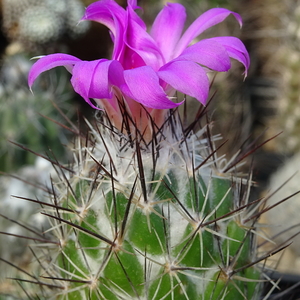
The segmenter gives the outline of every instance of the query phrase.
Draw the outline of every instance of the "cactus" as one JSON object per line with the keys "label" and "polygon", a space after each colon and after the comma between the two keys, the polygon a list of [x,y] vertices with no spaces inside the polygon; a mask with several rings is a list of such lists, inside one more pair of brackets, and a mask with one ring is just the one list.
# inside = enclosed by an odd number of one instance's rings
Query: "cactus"
{"label": "cactus", "polygon": [[[280,248],[258,257],[255,230],[260,213],[258,207],[260,201],[249,202],[249,192],[251,185],[251,176],[243,178],[237,169],[247,154],[242,152],[230,159],[218,154],[220,136],[212,134],[212,124],[208,121],[207,108],[201,105],[194,120],[187,120],[177,106],[182,103],[180,94],[175,95],[175,88],[205,104],[209,88],[206,72],[208,68],[218,71],[230,69],[229,58],[238,59],[248,70],[249,60],[247,51],[239,40],[231,37],[200,41],[192,46],[179,50],[177,45],[189,44],[186,37],[197,27],[198,33],[219,22],[231,13],[240,22],[240,16],[225,9],[211,9],[184,33],[182,40],[168,37],[168,31],[177,27],[171,22],[176,14],[182,27],[185,19],[182,5],[169,4],[163,9],[153,25],[152,40],[146,32],[141,19],[133,12],[136,7],[136,1],[130,0],[126,11],[111,1],[99,1],[87,9],[84,19],[95,17],[99,20],[103,19],[110,28],[116,44],[112,60],[85,62],[67,54],[55,54],[40,58],[32,68],[28,78],[30,87],[40,73],[56,66],[65,65],[72,74],[71,82],[75,90],[94,108],[102,107],[94,123],[86,121],[89,127],[88,136],[78,131],[78,136],[73,148],[74,165],[64,165],[55,159],[50,159],[57,172],[58,178],[49,191],[49,202],[31,199],[26,200],[41,204],[41,213],[49,219],[49,229],[39,232],[34,230],[34,264],[30,272],[15,266],[18,271],[17,279],[30,299],[107,299],[112,300],[127,299],[206,300],[257,299],[261,294],[261,283],[263,267],[258,264]],[[140,37],[141,45],[130,39],[130,34]]]}
{"label": "cactus", "polygon": [[[50,195],[50,204],[40,202],[44,207],[42,214],[47,215],[52,226],[50,234],[34,254],[39,260],[42,279],[35,278],[33,282],[43,287],[45,300],[51,297],[58,299],[257,299],[260,289],[261,270],[252,264],[256,258],[254,225],[250,218],[247,187],[249,181],[243,181],[237,177],[235,163],[226,165],[223,157],[218,158],[213,145],[218,138],[210,135],[210,124],[195,132],[189,128],[183,128],[179,113],[175,111],[171,113],[161,128],[153,128],[154,134],[148,142],[144,140],[143,134],[138,134],[132,139],[114,128],[105,115],[94,126],[90,125],[90,136],[88,142],[79,138],[74,148],[74,165],[70,172],[61,167],[57,169],[60,179],[56,182]],[[124,111],[124,118],[129,115]]]}

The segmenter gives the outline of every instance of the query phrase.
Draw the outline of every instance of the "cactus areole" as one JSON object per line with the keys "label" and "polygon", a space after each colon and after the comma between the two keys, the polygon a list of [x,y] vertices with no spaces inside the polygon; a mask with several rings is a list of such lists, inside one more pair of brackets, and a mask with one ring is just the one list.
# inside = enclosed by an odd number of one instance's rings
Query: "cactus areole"
{"label": "cactus areole", "polygon": [[72,75],[71,82],[76,92],[93,107],[104,111],[100,122],[96,125],[90,125],[91,137],[88,144],[79,139],[74,149],[75,161],[71,175],[62,175],[54,186],[52,198],[56,208],[44,212],[49,218],[52,225],[53,243],[58,243],[57,249],[51,245],[52,258],[46,270],[53,299],[155,299],[186,300],[257,299],[261,271],[254,265],[255,253],[253,225],[250,221],[247,193],[243,194],[245,181],[236,176],[236,165],[217,155],[214,144],[219,137],[210,134],[210,125],[194,126],[203,116],[204,107],[200,108],[195,123],[185,128],[176,107],[183,103],[174,96],[177,91],[195,98],[205,106],[209,91],[208,71],[225,72],[229,70],[231,58],[243,63],[246,76],[249,65],[249,55],[242,42],[237,38],[229,36],[198,40],[198,36],[207,29],[221,22],[231,14],[241,26],[241,18],[238,14],[222,8],[211,9],[200,16],[183,32],[186,16],[184,6],[174,3],[168,3],[157,16],[148,32],[145,24],[135,11],[139,8],[135,0],[128,0],[126,10],[111,0],[101,0],[90,5],[82,19],[100,22],[109,28],[114,45],[112,58],[85,62],[68,54],[54,54],[39,58],[30,71],[29,80],[30,88],[40,73],[58,66],[65,66]]}

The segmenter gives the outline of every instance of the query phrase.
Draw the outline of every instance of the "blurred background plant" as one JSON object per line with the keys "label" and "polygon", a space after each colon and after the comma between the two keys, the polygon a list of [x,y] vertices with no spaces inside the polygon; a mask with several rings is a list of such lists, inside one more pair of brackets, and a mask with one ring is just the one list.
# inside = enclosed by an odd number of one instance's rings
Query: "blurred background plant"
{"label": "blurred background plant", "polygon": [[84,13],[84,7],[80,0],[65,0],[59,1],[45,0],[41,1],[37,0],[2,0],[2,16],[3,30],[6,36],[11,40],[21,42],[25,49],[38,51],[42,49],[47,49],[51,51],[57,47],[62,47],[65,39],[75,39],[86,33],[90,24],[88,22],[77,24]]}
{"label": "blurred background plant", "polygon": [[[71,106],[69,101],[74,95],[69,86],[69,79],[67,74],[61,70],[51,73],[50,77],[44,77],[37,88],[34,93],[30,93],[27,87],[27,74],[32,64],[27,55],[19,53],[14,55],[4,57],[2,63],[0,78],[1,82],[0,87],[0,124],[1,130],[0,151],[0,167],[1,171],[8,172],[14,171],[26,164],[33,164],[36,157],[28,151],[23,151],[20,147],[15,147],[8,141],[13,141],[37,152],[47,151],[49,146],[59,157],[64,157],[65,148],[63,145],[67,143],[67,131],[53,121],[46,118],[51,118],[57,122],[64,122],[63,118],[56,109],[56,105],[66,112],[67,118],[72,118],[76,112],[76,105]],[[56,97],[59,93],[60,97]]]}
{"label": "blurred background plant", "polygon": [[[256,179],[261,186],[260,193],[271,191],[275,193],[268,203],[272,205],[293,193],[299,191],[300,167],[299,159],[300,143],[300,61],[300,34],[300,1],[276,1],[272,0],[260,1],[250,0],[252,1],[242,1],[245,13],[243,15],[245,22],[243,37],[251,53],[252,59],[252,71],[248,79],[248,87],[251,103],[251,135],[258,137],[265,129],[264,140],[269,139],[281,132],[279,136],[264,145],[254,158],[254,167],[256,171]],[[279,271],[299,275],[300,258],[298,245],[300,244],[299,229],[300,199],[298,195],[279,206],[269,211],[262,222],[267,223],[266,233],[277,242],[283,241],[285,235],[294,236],[292,245],[283,253],[274,258],[274,263]],[[278,187],[285,183],[280,189]]]}

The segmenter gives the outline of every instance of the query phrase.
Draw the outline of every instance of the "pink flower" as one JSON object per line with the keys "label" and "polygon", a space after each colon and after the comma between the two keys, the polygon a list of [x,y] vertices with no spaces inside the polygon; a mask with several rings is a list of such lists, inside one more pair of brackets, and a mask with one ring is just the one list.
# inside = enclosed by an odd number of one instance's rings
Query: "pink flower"
{"label": "pink flower", "polygon": [[112,0],[102,0],[92,4],[88,7],[82,20],[92,20],[103,24],[109,28],[114,45],[112,60],[102,59],[91,61],[83,61],[73,56],[65,54],[53,54],[40,58],[33,66],[30,72],[28,81],[30,88],[40,73],[58,66],[65,66],[72,74],[71,82],[75,91],[83,97],[92,107],[97,108],[90,100],[93,99],[101,105],[117,111],[117,97],[122,95],[130,109],[134,110],[138,102],[149,109],[167,109],[174,108],[182,103],[174,103],[171,99],[176,90],[195,98],[203,104],[207,101],[209,89],[209,80],[206,73],[211,70],[222,72],[227,72],[231,68],[230,57],[244,64],[246,74],[249,67],[249,55],[243,43],[237,38],[229,36],[217,37],[201,40],[190,46],[191,42],[207,29],[221,22],[231,14],[235,17],[239,24],[242,24],[241,18],[238,14],[223,8],[210,9],[195,20],[187,30],[183,33],[186,16],[185,8],[181,4],[168,3],[161,11],[156,18],[149,33],[147,31],[146,25],[134,10],[138,8],[136,0],[128,0],[128,7],[124,9]]}

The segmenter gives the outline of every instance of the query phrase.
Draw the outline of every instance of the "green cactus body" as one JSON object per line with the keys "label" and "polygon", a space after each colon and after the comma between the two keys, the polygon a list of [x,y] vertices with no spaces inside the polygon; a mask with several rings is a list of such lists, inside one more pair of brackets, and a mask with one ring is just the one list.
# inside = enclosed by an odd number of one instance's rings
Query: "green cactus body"
{"label": "green cactus body", "polygon": [[171,116],[153,140],[147,141],[138,136],[134,142],[110,126],[109,122],[91,129],[93,140],[90,145],[76,147],[74,171],[71,176],[61,175],[61,181],[55,184],[56,193],[55,198],[57,209],[52,213],[46,212],[55,228],[54,239],[58,240],[60,246],[56,249],[51,266],[54,276],[48,276],[59,288],[55,294],[56,299],[168,299],[172,300],[189,299],[198,300],[239,299],[256,299],[260,272],[256,267],[246,268],[254,259],[251,249],[253,241],[253,236],[247,227],[240,224],[240,216],[247,208],[238,209],[239,197],[237,191],[238,185],[231,174],[223,174],[217,169],[218,159],[209,153],[209,142],[203,129],[196,134],[185,135],[180,126],[176,126],[177,137],[173,137],[173,130],[168,124],[177,123],[179,116]]}

